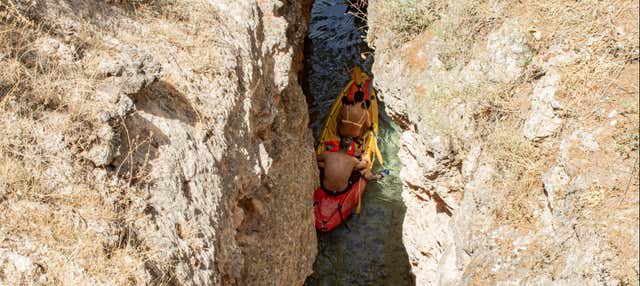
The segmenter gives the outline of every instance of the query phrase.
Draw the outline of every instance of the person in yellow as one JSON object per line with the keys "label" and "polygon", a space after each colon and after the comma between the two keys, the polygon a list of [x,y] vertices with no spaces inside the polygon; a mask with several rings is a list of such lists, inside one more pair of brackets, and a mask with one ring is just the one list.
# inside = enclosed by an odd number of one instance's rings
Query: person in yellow
{"label": "person in yellow", "polygon": [[361,91],[357,91],[354,95],[354,101],[350,102],[343,96],[342,109],[339,117],[338,128],[338,132],[341,137],[350,137],[358,140],[362,139],[362,135],[371,128],[372,125],[368,108],[368,103],[364,99],[364,93]]}

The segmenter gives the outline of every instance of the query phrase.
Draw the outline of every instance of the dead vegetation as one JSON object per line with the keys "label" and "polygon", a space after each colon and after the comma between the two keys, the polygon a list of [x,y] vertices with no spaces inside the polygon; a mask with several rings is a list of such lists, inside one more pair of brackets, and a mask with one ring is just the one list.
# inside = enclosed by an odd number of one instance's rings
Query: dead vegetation
{"label": "dead vegetation", "polygon": [[[430,59],[436,58],[452,73],[465,67],[473,56],[482,54],[487,48],[487,35],[507,21],[516,19],[525,32],[533,56],[526,62],[524,75],[510,82],[481,81],[453,91],[438,86],[444,81],[434,82],[432,86],[418,85],[414,92],[416,105],[407,107],[407,113],[424,120],[435,133],[461,138],[466,122],[455,116],[461,107],[471,114],[473,126],[491,154],[495,164],[494,184],[496,196],[503,199],[496,204],[495,218],[501,223],[520,228],[531,228],[538,225],[533,211],[547,207],[538,205],[544,189],[542,177],[559,159],[561,142],[578,130],[593,132],[598,143],[598,151],[572,150],[567,168],[571,176],[585,173],[597,178],[592,188],[580,195],[574,215],[582,224],[606,230],[605,226],[594,226],[594,221],[611,215],[607,211],[627,215],[627,220],[619,225],[629,226],[629,222],[637,223],[638,165],[638,63],[640,52],[638,19],[639,3],[635,1],[616,0],[595,2],[575,1],[569,2],[531,1],[520,3],[508,1],[371,1],[379,12],[368,38],[373,43],[381,38],[396,50],[389,53],[400,53],[402,44],[410,42],[406,47],[419,49],[429,55],[418,59],[414,50],[404,54],[411,69],[406,72],[426,70]],[[561,80],[556,97],[562,107],[556,110],[563,122],[559,130],[550,137],[531,141],[523,137],[523,126],[530,112],[532,87],[541,77],[552,72],[559,72]],[[624,281],[638,268],[626,267],[624,271],[617,271],[616,276]],[[619,239],[608,235],[608,242],[618,249],[616,253],[625,253]],[[624,261],[624,265],[632,265],[637,258]],[[428,33],[428,43],[421,40]],[[625,241],[632,241],[627,232]],[[412,47],[414,39],[418,44]]]}
{"label": "dead vegetation", "polygon": [[[98,107],[92,100],[95,96],[95,89],[101,78],[95,71],[95,58],[86,55],[101,49],[104,33],[92,23],[75,18],[73,14],[62,14],[83,24],[79,30],[74,26],[65,26],[63,20],[56,22],[39,5],[45,1],[36,1],[34,5],[22,1],[0,0],[0,114],[0,221],[0,251],[27,257],[37,267],[19,275],[18,280],[26,285],[37,283],[44,285],[99,284],[131,285],[144,283],[145,262],[153,257],[154,252],[144,247],[144,242],[137,239],[132,225],[144,216],[144,206],[136,205],[136,199],[145,196],[144,190],[148,170],[150,138],[127,133],[124,152],[130,161],[133,153],[147,154],[135,171],[125,159],[120,165],[99,170],[81,156],[96,142],[95,131],[100,124]],[[131,1],[112,5],[97,3],[95,11],[126,17],[125,7],[134,7],[139,14],[154,5],[164,5],[156,1]],[[178,9],[170,12],[171,16],[186,22],[195,10],[183,12]],[[13,274],[0,270],[0,278],[5,279]],[[113,122],[113,127],[118,129],[126,125],[121,122]]]}
{"label": "dead vegetation", "polygon": [[[138,235],[140,221],[149,221],[144,201],[150,181],[150,164],[159,151],[158,146],[168,142],[162,133],[137,121],[140,116],[136,112],[104,121],[103,105],[97,97],[96,89],[104,82],[106,76],[98,71],[103,56],[113,55],[115,45],[142,46],[172,66],[166,72],[161,84],[152,86],[151,92],[177,102],[189,126],[200,127],[207,116],[189,102],[201,103],[200,99],[185,98],[185,90],[202,88],[203,79],[210,79],[223,73],[217,49],[233,47],[233,35],[226,33],[212,5],[203,0],[175,2],[160,0],[120,1],[92,1],[77,3],[56,3],[45,1],[0,0],[0,114],[0,221],[0,253],[7,252],[26,257],[38,267],[24,273],[18,273],[20,284],[39,283],[49,285],[93,284],[134,285],[147,283],[166,284],[173,279],[172,268],[151,266],[150,261],[158,262],[161,249],[150,249]],[[104,144],[101,132],[106,129],[114,130],[120,156],[107,166],[96,166],[85,156],[98,144]],[[9,274],[0,269],[0,278],[7,279]]]}
{"label": "dead vegetation", "polygon": [[[429,28],[442,17],[442,13],[447,7],[446,1],[431,1],[412,0],[408,1],[370,1],[373,8],[380,14],[371,21],[376,21],[368,26],[372,26],[371,35],[386,34],[391,34],[396,35],[395,39],[394,47],[398,47]],[[375,38],[370,37],[369,41],[374,44]]]}
{"label": "dead vegetation", "polygon": [[[511,177],[514,182],[527,180],[527,175],[538,179],[541,172],[549,164],[530,164],[526,162],[549,161],[556,153],[544,154],[544,146],[526,141],[521,134],[522,124],[527,115],[529,106],[523,103],[529,95],[531,82],[548,72],[541,61],[547,61],[561,54],[573,59],[558,67],[562,78],[560,90],[556,96],[562,101],[567,122],[587,122],[591,127],[608,123],[606,114],[612,109],[626,111],[627,117],[637,117],[638,79],[627,78],[624,85],[618,80],[629,65],[637,65],[639,50],[638,37],[638,3],[631,1],[608,1],[595,3],[571,2],[553,3],[546,1],[537,1],[518,4],[506,1],[372,1],[379,13],[372,21],[378,21],[373,27],[386,30],[372,30],[369,39],[374,42],[377,37],[393,35],[393,40],[400,44],[411,40],[428,28],[433,35],[431,49],[439,51],[434,55],[445,64],[446,69],[459,68],[468,63],[471,55],[481,53],[485,48],[486,35],[504,22],[506,16],[517,17],[522,27],[528,27],[530,45],[534,59],[527,62],[525,76],[509,83],[482,82],[453,92],[434,91],[435,87],[419,86],[416,90],[418,104],[414,113],[422,114],[439,133],[448,134],[460,129],[455,119],[450,119],[449,110],[453,107],[465,102],[467,110],[476,110],[477,125],[488,135],[502,169],[516,172],[502,177]],[[637,151],[635,140],[639,128],[629,122],[629,126],[617,128],[616,139],[629,152]],[[427,25],[419,25],[414,23],[430,23]],[[509,187],[515,190],[521,187]]]}

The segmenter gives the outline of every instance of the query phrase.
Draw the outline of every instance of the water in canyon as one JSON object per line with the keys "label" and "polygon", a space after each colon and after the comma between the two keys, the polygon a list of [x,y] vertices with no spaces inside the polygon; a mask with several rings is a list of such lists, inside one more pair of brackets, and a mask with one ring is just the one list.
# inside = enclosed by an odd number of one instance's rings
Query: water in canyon
{"label": "water in canyon", "polygon": [[[380,111],[380,125],[379,144],[385,159],[384,166],[376,164],[374,171],[379,171],[383,168],[391,169],[392,175],[381,181],[368,184],[363,197],[362,212],[358,215],[354,214],[346,221],[350,229],[342,225],[331,233],[318,233],[319,249],[313,272],[304,285],[413,285],[407,254],[402,242],[402,223],[406,209],[401,198],[401,181],[398,176],[401,166],[397,156],[399,129],[384,113]],[[306,44],[305,79],[303,84],[308,101],[311,127],[317,139],[324,119],[335,97],[349,80],[348,70],[357,64],[369,73],[373,60],[371,52],[363,41],[363,35],[366,31],[365,11],[358,12],[358,8],[349,5],[343,0],[317,0],[313,5],[309,36]]]}

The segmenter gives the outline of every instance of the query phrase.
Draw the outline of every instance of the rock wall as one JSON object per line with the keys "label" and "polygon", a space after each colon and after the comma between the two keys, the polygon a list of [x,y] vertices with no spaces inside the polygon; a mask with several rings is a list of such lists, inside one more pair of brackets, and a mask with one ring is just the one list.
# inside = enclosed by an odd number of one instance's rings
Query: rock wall
{"label": "rock wall", "polygon": [[129,284],[232,285],[301,285],[311,272],[317,248],[310,203],[312,191],[318,182],[306,104],[297,80],[311,1],[81,1],[0,1],[2,35],[0,51],[0,127],[0,155],[0,220],[0,284],[124,285]]}
{"label": "rock wall", "polygon": [[518,4],[507,1],[369,1],[369,42],[376,50],[373,71],[378,89],[390,115],[403,129],[400,157],[402,161],[403,197],[407,210],[403,225],[403,237],[417,285],[548,285],[638,285],[638,84],[638,4],[631,1],[598,4],[530,2]]}

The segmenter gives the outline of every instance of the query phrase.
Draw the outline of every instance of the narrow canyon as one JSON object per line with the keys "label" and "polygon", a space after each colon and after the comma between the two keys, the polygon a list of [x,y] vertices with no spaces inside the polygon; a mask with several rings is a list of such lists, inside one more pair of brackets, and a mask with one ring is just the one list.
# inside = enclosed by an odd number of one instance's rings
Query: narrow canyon
{"label": "narrow canyon", "polygon": [[[0,0],[0,285],[638,285],[640,230],[638,171],[639,113],[640,3],[628,0],[590,2],[578,1],[320,0],[176,0]],[[343,226],[328,234],[316,233],[311,195],[320,182],[313,142],[333,98],[348,80],[348,68],[359,65],[374,78],[374,87],[385,109],[381,116],[381,145],[387,158],[392,177],[367,188],[361,215],[350,217],[351,230]]]}

